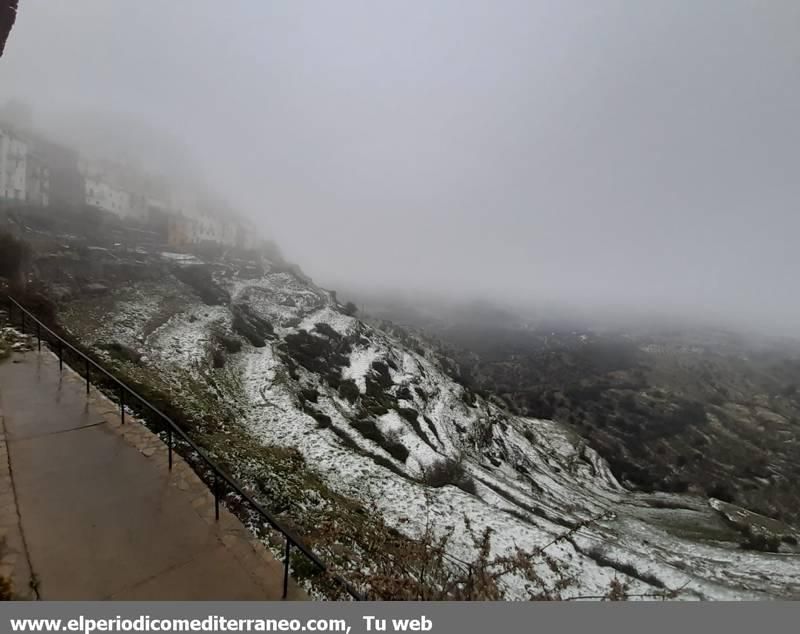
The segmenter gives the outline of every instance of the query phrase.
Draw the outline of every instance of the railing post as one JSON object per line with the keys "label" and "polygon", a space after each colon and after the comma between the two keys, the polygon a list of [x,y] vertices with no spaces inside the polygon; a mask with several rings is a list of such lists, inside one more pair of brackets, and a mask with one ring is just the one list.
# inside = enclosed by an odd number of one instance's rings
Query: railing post
{"label": "railing post", "polygon": [[168,428],[168,459],[169,469],[171,472],[173,465],[173,437],[172,428],[170,425]]}
{"label": "railing post", "polygon": [[58,352],[59,368],[60,374],[63,370],[63,358],[62,343],[60,338],[57,340],[58,344]]}
{"label": "railing post", "polygon": [[214,487],[215,509],[215,519],[219,522],[219,489],[218,476],[215,470],[214,477]]}
{"label": "railing post", "polygon": [[25,335],[25,314],[23,310],[21,310],[21,333]]}
{"label": "railing post", "polygon": [[87,357],[85,362],[86,382],[86,393],[88,397],[90,390],[90,366],[88,358]]}
{"label": "railing post", "polygon": [[124,394],[124,390],[120,385],[119,392],[120,408],[121,424],[125,425],[125,409]]}
{"label": "railing post", "polygon": [[38,321],[36,324],[36,330],[37,342],[38,352],[41,352],[41,338],[40,325]]}
{"label": "railing post", "polygon": [[286,599],[288,595],[288,583],[290,568],[290,557],[291,543],[287,535],[286,540],[286,544],[284,564],[283,594],[282,599]]}

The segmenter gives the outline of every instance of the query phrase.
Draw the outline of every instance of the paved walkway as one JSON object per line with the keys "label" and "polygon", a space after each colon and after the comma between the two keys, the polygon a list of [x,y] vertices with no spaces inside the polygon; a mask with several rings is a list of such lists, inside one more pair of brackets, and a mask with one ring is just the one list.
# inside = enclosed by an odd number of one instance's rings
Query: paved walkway
{"label": "paved walkway", "polygon": [[[282,593],[283,568],[234,516],[222,509],[219,523],[214,520],[213,498],[207,488],[177,455],[172,472],[168,471],[166,446],[142,425],[132,420],[121,426],[117,407],[92,388],[88,399],[81,378],[66,367],[60,375],[57,360],[49,351],[18,353],[0,364],[0,450],[0,531],[5,543],[0,546],[0,575],[12,577],[14,594],[25,598],[51,600],[278,600]],[[289,598],[305,598],[292,582]]]}

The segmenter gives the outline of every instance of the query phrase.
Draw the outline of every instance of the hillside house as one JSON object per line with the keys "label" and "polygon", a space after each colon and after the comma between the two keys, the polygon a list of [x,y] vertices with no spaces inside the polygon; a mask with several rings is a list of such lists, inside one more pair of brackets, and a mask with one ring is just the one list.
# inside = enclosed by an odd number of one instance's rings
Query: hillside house
{"label": "hillside house", "polygon": [[27,197],[26,187],[28,171],[27,167],[28,151],[28,145],[8,128],[0,128],[0,198],[6,201],[13,201],[24,202]]}

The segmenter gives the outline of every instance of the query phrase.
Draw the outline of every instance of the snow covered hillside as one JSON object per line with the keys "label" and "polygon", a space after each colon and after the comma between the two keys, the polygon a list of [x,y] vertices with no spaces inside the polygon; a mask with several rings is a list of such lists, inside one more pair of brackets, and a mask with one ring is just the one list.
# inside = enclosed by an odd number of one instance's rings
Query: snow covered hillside
{"label": "snow covered hillside", "polygon": [[[787,597],[800,598],[800,557],[789,548],[773,554],[739,549],[739,533],[707,500],[683,495],[633,493],[621,486],[598,454],[580,438],[553,422],[513,416],[462,387],[444,372],[433,351],[422,340],[399,329],[379,329],[345,313],[334,296],[296,272],[267,264],[262,270],[229,263],[189,270],[179,269],[158,282],[139,282],[103,298],[87,297],[70,301],[63,312],[65,323],[74,334],[115,362],[158,377],[177,398],[196,383],[213,386],[215,406],[227,403],[252,443],[296,449],[331,491],[364,504],[402,535],[415,538],[429,529],[448,537],[447,552],[457,560],[471,561],[476,555],[475,535],[490,530],[493,556],[546,547],[548,555],[558,562],[559,576],[572,579],[559,593],[565,598],[605,596],[613,578],[625,582],[630,595],[677,591],[679,598],[721,599]],[[511,571],[501,579],[505,599],[528,599],[533,592],[523,576]],[[280,510],[301,526],[305,520],[288,505]],[[556,575],[544,562],[538,574],[557,583]],[[221,442],[213,451],[224,458],[227,446]],[[315,526],[302,526],[304,534],[313,534]],[[237,464],[244,478],[248,464]],[[368,570],[369,560],[356,563]]]}

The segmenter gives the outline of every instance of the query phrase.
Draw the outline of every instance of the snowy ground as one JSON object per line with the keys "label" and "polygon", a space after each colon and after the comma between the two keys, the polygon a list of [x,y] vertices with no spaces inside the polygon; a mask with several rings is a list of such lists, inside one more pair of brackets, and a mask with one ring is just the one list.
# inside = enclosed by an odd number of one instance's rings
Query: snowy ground
{"label": "snowy ground", "polygon": [[[631,594],[681,588],[681,598],[714,599],[800,597],[800,556],[738,550],[719,514],[703,499],[669,495],[654,503],[655,496],[628,492],[616,481],[605,463],[584,441],[555,423],[512,416],[476,397],[470,405],[463,388],[444,374],[432,355],[412,351],[394,337],[339,312],[329,293],[283,271],[255,279],[221,279],[234,304],[245,303],[274,326],[275,338],[259,349],[247,343],[227,361],[242,379],[247,427],[253,436],[268,444],[295,447],[338,492],[376,505],[391,525],[413,537],[430,522],[442,532],[454,527],[451,555],[467,559],[474,547],[465,525],[465,516],[476,532],[491,528],[495,553],[545,545],[577,523],[606,514],[547,550],[580,581],[564,595],[574,597],[604,595],[613,577],[628,581]],[[122,291],[103,319],[77,333],[91,342],[119,341],[144,353],[144,363],[164,373],[204,364],[213,329],[231,331],[232,316],[228,306],[205,306],[188,292],[167,291],[167,283]],[[318,337],[317,324],[326,324],[352,344],[339,375],[355,382],[361,395],[357,404],[343,397],[317,374],[300,367],[298,379],[290,380],[281,345],[286,336],[303,330]],[[379,432],[402,444],[409,452],[405,461],[396,460],[382,445],[354,431],[351,423],[364,415],[358,404],[365,400],[376,362],[386,364],[391,382],[385,393],[399,406],[419,413],[414,425],[395,408],[374,416]],[[443,457],[460,458],[476,486],[474,495],[452,485],[433,489],[418,482],[423,473]],[[298,396],[301,387],[313,387],[319,395],[315,410],[331,418],[331,427],[348,432],[361,451],[346,446],[331,428],[322,428],[301,406]],[[520,579],[507,578],[508,598],[525,598],[525,589]],[[393,471],[377,463],[370,455],[393,462]]]}

